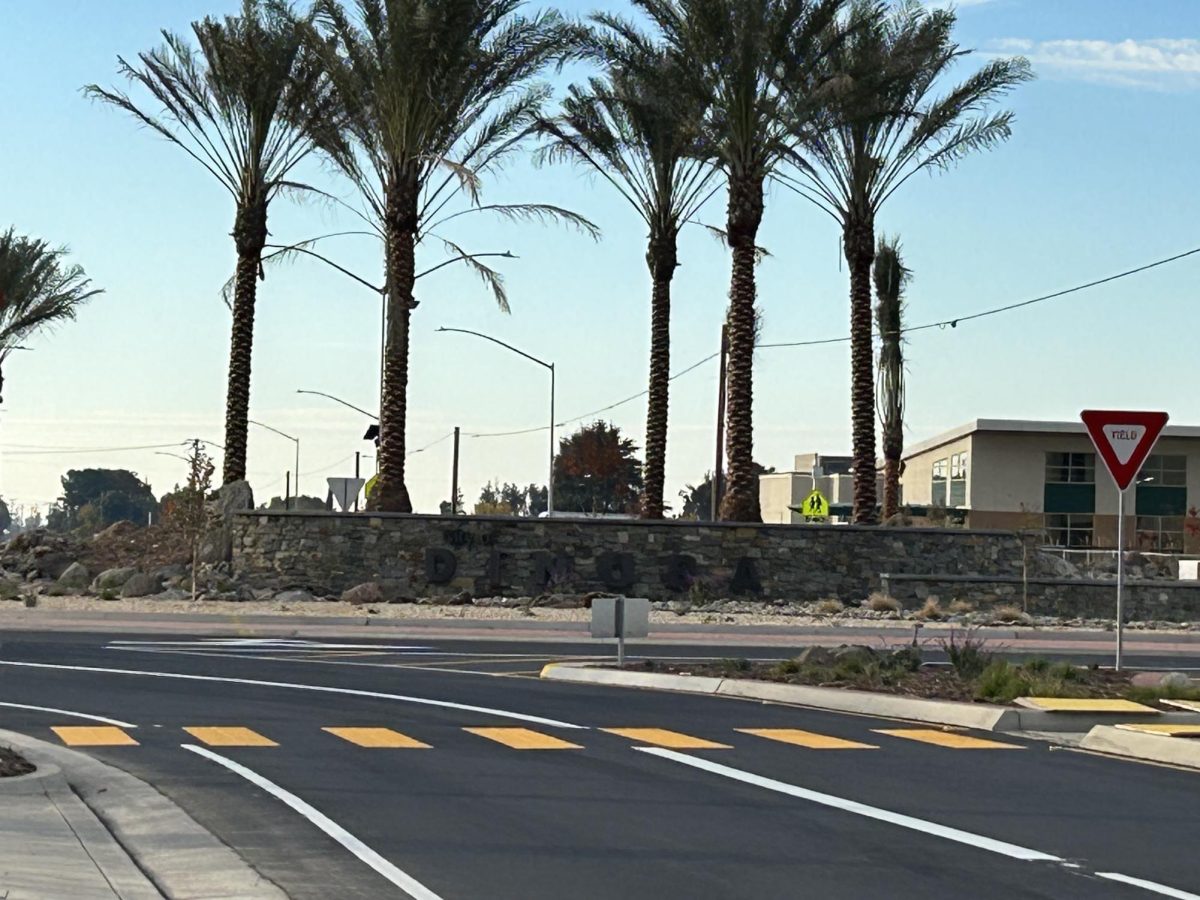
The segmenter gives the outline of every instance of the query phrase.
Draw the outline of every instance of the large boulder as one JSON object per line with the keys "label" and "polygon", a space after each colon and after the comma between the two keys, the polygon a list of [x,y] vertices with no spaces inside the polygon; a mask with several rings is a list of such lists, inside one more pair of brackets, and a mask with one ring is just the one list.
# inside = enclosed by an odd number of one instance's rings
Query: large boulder
{"label": "large boulder", "polygon": [[106,570],[96,577],[92,585],[93,591],[120,590],[138,571],[135,567],[119,567]]}
{"label": "large boulder", "polygon": [[355,606],[386,602],[383,590],[377,582],[366,582],[350,588],[343,592],[340,599]]}
{"label": "large boulder", "polygon": [[158,593],[162,588],[162,580],[148,573],[137,572],[124,583],[120,590],[120,596],[126,598],[143,597]]}
{"label": "large boulder", "polygon": [[58,577],[57,584],[65,588],[73,588],[84,589],[91,583],[92,577],[91,573],[85,566],[78,562],[74,562]]}
{"label": "large boulder", "polygon": [[201,561],[212,564],[229,561],[232,557],[232,526],[233,516],[238,512],[254,509],[253,493],[249,484],[244,480],[226,484],[217,491],[215,498],[209,501],[206,506],[208,514],[208,531],[200,547],[199,556]]}

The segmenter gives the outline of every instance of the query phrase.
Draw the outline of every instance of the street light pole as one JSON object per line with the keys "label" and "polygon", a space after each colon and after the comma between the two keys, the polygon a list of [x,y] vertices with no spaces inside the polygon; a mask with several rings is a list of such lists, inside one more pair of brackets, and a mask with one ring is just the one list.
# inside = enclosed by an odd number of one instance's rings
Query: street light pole
{"label": "street light pole", "polygon": [[354,405],[342,399],[324,392],[311,390],[297,389],[296,393],[300,394],[315,395],[324,397],[365,415],[378,422],[379,417],[375,414]]}
{"label": "street light pole", "polygon": [[300,456],[300,439],[290,435],[263,423],[253,420],[248,420],[248,423],[256,425],[294,442],[295,446],[295,475],[292,486],[295,492],[295,496],[299,498]]}
{"label": "street light pole", "polygon": [[466,329],[439,327],[437,332],[451,332],[469,334],[489,341],[505,348],[547,369],[550,373],[550,417],[549,430],[550,434],[549,449],[549,467],[547,489],[547,516],[551,515],[554,509],[553,496],[555,445],[555,364],[543,360],[533,356],[505,342],[486,334]]}

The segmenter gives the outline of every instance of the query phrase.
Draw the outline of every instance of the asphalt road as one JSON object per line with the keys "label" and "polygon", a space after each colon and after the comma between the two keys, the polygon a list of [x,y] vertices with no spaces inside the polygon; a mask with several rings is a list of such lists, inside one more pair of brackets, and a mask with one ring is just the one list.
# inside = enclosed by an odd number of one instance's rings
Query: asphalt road
{"label": "asphalt road", "polygon": [[[1011,737],[940,732],[905,723],[745,701],[538,681],[536,673],[547,659],[596,654],[594,645],[399,638],[295,643],[172,635],[17,632],[0,636],[0,726],[71,744],[154,784],[296,898],[630,898],[1075,898],[1200,897],[1200,869],[1193,846],[1200,776],[1167,768],[1117,761]],[[648,650],[675,655],[784,657],[785,648],[685,647],[676,644]],[[91,721],[69,713],[110,719],[123,725]],[[120,738],[137,744],[96,746]]]}

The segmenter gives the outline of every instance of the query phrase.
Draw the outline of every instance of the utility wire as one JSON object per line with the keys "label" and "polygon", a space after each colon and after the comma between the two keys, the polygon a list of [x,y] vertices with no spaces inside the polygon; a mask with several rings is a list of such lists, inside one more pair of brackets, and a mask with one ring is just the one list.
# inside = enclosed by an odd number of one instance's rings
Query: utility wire
{"label": "utility wire", "polygon": [[[1200,253],[1199,247],[1157,261],[1066,289],[975,313],[902,329],[900,333],[905,334],[937,328],[956,328],[959,323],[980,319],[1058,298],[1141,273]],[[847,343],[852,339],[844,337],[788,342],[755,344],[756,349],[770,349],[826,345]],[[650,391],[645,390],[599,409],[556,423],[557,428],[618,407],[647,395]],[[536,433],[547,430],[547,425],[513,431],[467,434],[473,438],[503,437]],[[713,353],[671,376],[669,381],[675,380],[717,357],[720,353]]]}
{"label": "utility wire", "polygon": [[118,452],[175,448],[188,445],[191,441],[185,441],[166,444],[118,447],[92,448],[47,449],[43,450],[15,450],[11,451],[5,450],[6,454],[11,456],[30,455],[47,455]]}
{"label": "utility wire", "polygon": [[439,444],[452,437],[453,437],[454,432],[452,431],[424,446],[407,452],[406,457],[414,455],[425,451]]}

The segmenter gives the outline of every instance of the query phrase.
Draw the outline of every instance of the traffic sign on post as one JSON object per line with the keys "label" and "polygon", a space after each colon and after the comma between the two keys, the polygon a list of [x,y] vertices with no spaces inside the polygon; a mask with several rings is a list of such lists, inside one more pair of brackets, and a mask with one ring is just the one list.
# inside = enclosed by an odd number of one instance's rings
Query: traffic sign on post
{"label": "traffic sign on post", "polygon": [[1125,490],[1133,483],[1162,432],[1169,418],[1166,412],[1115,410],[1085,410],[1080,415],[1098,453],[1112,476],[1118,492],[1117,576],[1116,595],[1116,638],[1115,669],[1120,672],[1123,663],[1125,512]]}
{"label": "traffic sign on post", "polygon": [[829,516],[829,503],[819,489],[814,489],[806,498],[801,507],[804,516],[809,520],[826,520]]}

